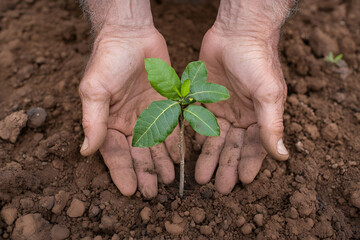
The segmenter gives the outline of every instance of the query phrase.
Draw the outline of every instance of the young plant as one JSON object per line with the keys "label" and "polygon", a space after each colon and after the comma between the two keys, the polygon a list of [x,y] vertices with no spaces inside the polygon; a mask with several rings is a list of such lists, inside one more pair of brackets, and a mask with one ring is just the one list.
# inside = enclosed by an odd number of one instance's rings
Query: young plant
{"label": "young plant", "polygon": [[330,52],[329,55],[324,58],[324,61],[327,62],[332,63],[337,65],[339,64],[338,61],[342,59],[343,55],[344,54],[341,54],[337,55],[334,59],[333,52]]}
{"label": "young plant", "polygon": [[136,122],[133,132],[132,146],[137,147],[150,147],[163,142],[172,133],[176,126],[180,123],[180,134],[179,139],[180,157],[180,177],[179,196],[183,197],[184,185],[184,125],[186,119],[195,131],[206,136],[220,136],[220,129],[216,117],[207,109],[198,105],[194,105],[195,102],[204,103],[213,103],[230,98],[228,90],[223,86],[213,83],[206,82],[207,78],[207,69],[203,61],[197,61],[189,63],[184,71],[180,80],[174,69],[161,59],[155,58],[148,58],[144,60],[148,78],[152,87],[161,95],[169,99],[152,102],[147,109],[143,110]]}

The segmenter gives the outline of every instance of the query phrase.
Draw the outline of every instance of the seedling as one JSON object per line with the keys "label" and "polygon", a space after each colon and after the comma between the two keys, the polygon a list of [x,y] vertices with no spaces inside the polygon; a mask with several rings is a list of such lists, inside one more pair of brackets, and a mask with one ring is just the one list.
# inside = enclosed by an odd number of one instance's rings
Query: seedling
{"label": "seedling", "polygon": [[184,125],[186,120],[195,131],[206,136],[220,136],[220,129],[216,117],[207,109],[198,105],[194,105],[195,102],[204,103],[213,103],[230,98],[228,90],[223,86],[213,83],[206,82],[207,78],[207,69],[203,61],[197,61],[189,63],[184,71],[180,80],[174,69],[161,59],[155,58],[147,58],[145,61],[145,67],[150,84],[160,94],[169,100],[154,101],[140,114],[136,122],[133,132],[132,146],[137,147],[150,147],[163,142],[173,131],[178,124],[180,124],[179,149],[180,147],[180,177],[179,196],[183,197],[184,185]]}
{"label": "seedling", "polygon": [[327,62],[332,63],[338,65],[339,65],[339,60],[341,60],[343,56],[343,54],[341,54],[337,55],[334,59],[333,52],[330,51],[329,55],[327,56],[325,56],[324,61]]}

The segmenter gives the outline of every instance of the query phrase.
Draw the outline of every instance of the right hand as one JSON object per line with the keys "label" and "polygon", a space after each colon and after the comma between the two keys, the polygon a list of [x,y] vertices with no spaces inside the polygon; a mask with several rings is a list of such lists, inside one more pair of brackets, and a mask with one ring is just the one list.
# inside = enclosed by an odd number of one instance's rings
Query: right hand
{"label": "right hand", "polygon": [[217,137],[206,138],[197,136],[198,143],[203,144],[202,151],[196,164],[195,179],[200,185],[209,182],[217,166],[215,181],[215,187],[222,194],[229,194],[239,180],[244,184],[248,184],[252,182],[260,170],[263,160],[268,153],[277,160],[285,160],[290,156],[282,141],[283,129],[283,113],[287,90],[278,55],[279,29],[275,28],[269,35],[263,33],[275,26],[268,26],[250,21],[252,12],[248,13],[249,18],[243,20],[243,25],[239,24],[235,27],[230,24],[216,22],[204,37],[200,53],[200,59],[204,61],[209,73],[208,81],[226,86],[230,94],[230,98],[226,101],[204,105],[219,118],[221,135]]}
{"label": "right hand", "polygon": [[178,127],[168,138],[166,142],[150,148],[135,148],[131,147],[132,132],[138,116],[152,101],[163,99],[151,86],[147,78],[144,63],[144,58],[160,58],[170,64],[166,43],[162,35],[153,27],[145,29],[137,29],[137,31],[108,32],[104,34],[100,33],[96,38],[91,56],[88,62],[84,76],[80,84],[79,91],[82,102],[83,114],[83,124],[85,139],[81,149],[81,155],[86,156],[91,155],[99,149],[109,170],[113,181],[122,194],[126,196],[133,195],[138,187],[141,193],[147,198],[156,196],[158,190],[157,186],[158,176],[162,182],[168,184],[174,180],[174,166],[169,154],[176,161],[180,151],[177,146]]}

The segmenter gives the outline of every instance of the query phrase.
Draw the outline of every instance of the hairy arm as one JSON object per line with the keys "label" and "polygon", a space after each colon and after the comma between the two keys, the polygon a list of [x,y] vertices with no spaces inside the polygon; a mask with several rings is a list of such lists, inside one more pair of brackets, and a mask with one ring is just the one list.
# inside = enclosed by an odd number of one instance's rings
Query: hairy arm
{"label": "hairy arm", "polygon": [[[264,37],[268,37],[274,32],[278,32],[286,20],[296,8],[299,0],[243,0],[239,1],[229,0],[221,0],[217,18],[214,26],[225,32],[232,33],[239,31],[246,31],[246,35],[252,32],[256,35],[263,35]],[[259,26],[267,26],[259,33]]]}
{"label": "hairy arm", "polygon": [[148,0],[80,0],[80,5],[84,13],[91,22],[92,29],[92,33],[96,36],[103,30],[108,31],[120,30],[135,31],[140,28],[141,29],[149,28],[153,26],[153,21],[151,12],[150,1]]}

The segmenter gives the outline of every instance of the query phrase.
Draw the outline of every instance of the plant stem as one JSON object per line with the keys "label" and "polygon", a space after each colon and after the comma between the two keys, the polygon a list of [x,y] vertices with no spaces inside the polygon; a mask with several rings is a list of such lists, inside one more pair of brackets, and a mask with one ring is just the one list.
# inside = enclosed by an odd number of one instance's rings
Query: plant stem
{"label": "plant stem", "polygon": [[180,140],[179,144],[180,152],[180,176],[179,195],[181,199],[183,197],[184,187],[184,148],[184,125],[185,121],[183,116],[183,112],[181,110],[180,121]]}

